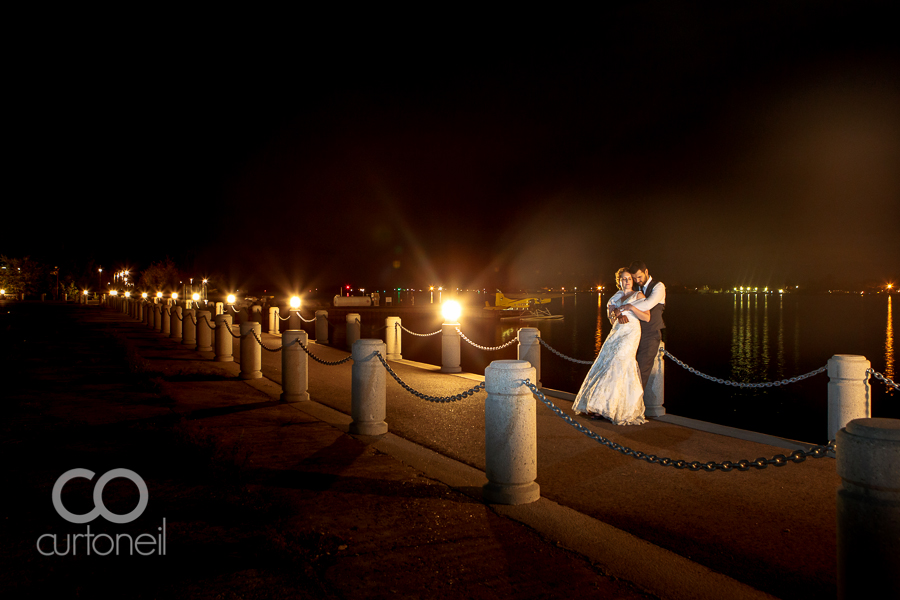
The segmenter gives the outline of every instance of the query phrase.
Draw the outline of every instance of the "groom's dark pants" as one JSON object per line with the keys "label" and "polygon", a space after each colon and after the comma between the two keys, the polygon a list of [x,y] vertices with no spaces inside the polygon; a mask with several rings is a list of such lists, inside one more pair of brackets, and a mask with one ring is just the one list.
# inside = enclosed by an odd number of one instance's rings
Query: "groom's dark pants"
{"label": "groom's dark pants", "polygon": [[661,339],[661,334],[660,330],[650,331],[642,330],[641,337],[638,348],[636,352],[636,360],[638,364],[640,372],[642,387],[645,389],[650,375],[658,352]]}

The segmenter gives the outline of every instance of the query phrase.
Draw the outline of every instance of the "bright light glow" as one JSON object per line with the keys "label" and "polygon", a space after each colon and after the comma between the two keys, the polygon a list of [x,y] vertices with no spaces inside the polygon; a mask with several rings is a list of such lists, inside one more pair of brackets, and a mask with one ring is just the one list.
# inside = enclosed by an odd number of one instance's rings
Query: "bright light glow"
{"label": "bright light glow", "polygon": [[235,295],[231,294],[230,293],[227,297],[227,303],[232,305],[235,303],[236,299]]}
{"label": "bright light glow", "polygon": [[203,279],[202,282],[203,284],[207,284],[208,283],[208,279]]}
{"label": "bright light glow", "polygon": [[159,298],[162,298],[163,294],[161,291],[158,291],[156,295],[158,299]]}
{"label": "bright light glow", "polygon": [[125,293],[125,297],[128,298],[130,298],[130,292],[126,291]]}
{"label": "bright light glow", "polygon": [[449,300],[442,304],[442,314],[446,323],[454,323],[458,322],[462,310],[460,305],[457,301]]}
{"label": "bright light glow", "polygon": [[783,294],[784,290],[783,289],[779,289],[779,293],[782,294]]}
{"label": "bright light glow", "polygon": [[85,289],[83,292],[84,295],[87,295],[88,293],[87,289],[86,291]]}
{"label": "bright light glow", "polygon": [[301,305],[301,301],[300,297],[295,295],[290,298],[290,305],[291,309],[297,310],[299,309]]}
{"label": "bright light glow", "polygon": [[172,294],[172,298],[173,300],[177,300],[178,296],[177,292],[173,292]]}
{"label": "bright light glow", "polygon": [[192,295],[192,300],[196,302],[200,300],[200,296],[199,293],[195,293],[193,294]]}
{"label": "bright light glow", "polygon": [[146,299],[148,297],[148,293],[144,292],[141,295],[142,298]]}
{"label": "bright light glow", "polygon": [[[0,289],[0,295],[5,295],[5,289]],[[85,294],[87,293],[86,291]]]}
{"label": "bright light glow", "polygon": [[110,295],[115,296],[117,296],[118,293],[117,290],[112,290],[110,293]]}

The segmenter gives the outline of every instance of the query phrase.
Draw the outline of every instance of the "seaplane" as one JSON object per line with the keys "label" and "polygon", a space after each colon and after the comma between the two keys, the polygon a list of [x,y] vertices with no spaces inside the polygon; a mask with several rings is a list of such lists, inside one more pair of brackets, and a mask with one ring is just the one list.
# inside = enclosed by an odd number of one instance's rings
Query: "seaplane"
{"label": "seaplane", "polygon": [[[563,315],[552,315],[548,308],[542,308],[541,305],[550,303],[552,298],[533,297],[511,298],[506,296],[498,289],[495,295],[495,305],[491,306],[489,301],[485,301],[485,310],[500,311],[501,319],[515,319],[519,320],[530,319],[562,319]],[[510,313],[508,316],[504,313]]]}

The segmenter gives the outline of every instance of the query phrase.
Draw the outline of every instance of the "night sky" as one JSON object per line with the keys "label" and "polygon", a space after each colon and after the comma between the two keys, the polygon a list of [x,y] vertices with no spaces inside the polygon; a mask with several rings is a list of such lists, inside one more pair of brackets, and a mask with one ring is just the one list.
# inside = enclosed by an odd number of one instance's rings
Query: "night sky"
{"label": "night sky", "polygon": [[67,33],[38,29],[8,62],[6,93],[16,108],[6,111],[9,178],[3,206],[0,253],[81,264],[88,260],[139,269],[168,256],[197,276],[214,274],[228,287],[263,285],[285,290],[349,283],[363,288],[440,285],[469,288],[611,285],[615,269],[637,259],[646,261],[652,274],[671,285],[857,285],[900,280],[900,39],[886,2],[774,2],[675,6],[654,2],[593,14],[437,15],[334,15],[236,25]]}

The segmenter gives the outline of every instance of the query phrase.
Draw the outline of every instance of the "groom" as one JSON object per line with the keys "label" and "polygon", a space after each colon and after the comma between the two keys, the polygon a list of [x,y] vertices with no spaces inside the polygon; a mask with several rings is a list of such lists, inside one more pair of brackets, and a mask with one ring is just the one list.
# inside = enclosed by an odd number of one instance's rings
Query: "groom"
{"label": "groom", "polygon": [[[651,313],[649,322],[640,321],[641,331],[641,336],[636,355],[636,360],[640,370],[642,386],[646,387],[661,341],[661,329],[665,328],[662,316],[665,307],[666,291],[663,283],[652,278],[645,263],[641,261],[634,261],[627,269],[633,276],[634,285],[633,289],[642,291],[646,298],[633,302],[630,306]],[[627,310],[626,306],[621,308]]]}

